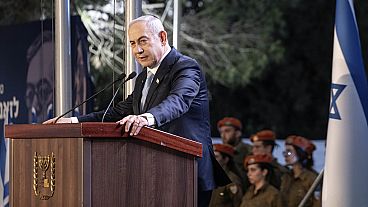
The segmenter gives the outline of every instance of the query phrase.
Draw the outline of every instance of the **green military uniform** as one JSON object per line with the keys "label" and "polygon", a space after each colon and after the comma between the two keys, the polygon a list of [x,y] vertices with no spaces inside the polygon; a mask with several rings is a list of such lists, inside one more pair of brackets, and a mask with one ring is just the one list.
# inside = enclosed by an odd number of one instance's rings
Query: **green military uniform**
{"label": "green military uniform", "polygon": [[225,171],[231,180],[233,182],[225,186],[217,188],[218,189],[213,190],[211,200],[209,206],[210,207],[237,207],[240,205],[243,194],[241,187],[241,181],[239,177],[234,173],[226,169],[225,170]]}
{"label": "green military uniform", "polygon": [[[280,191],[285,199],[287,204],[287,207],[297,207],[304,197],[313,183],[317,176],[317,174],[316,173],[306,169],[304,169],[304,170],[299,176],[295,178],[292,172],[284,175],[282,178],[282,182]],[[312,207],[319,203],[318,202],[313,196],[306,202],[306,203],[304,207]]]}
{"label": "green military uniform", "polygon": [[254,192],[255,186],[253,185],[249,187],[246,193],[243,197],[240,207],[285,207],[284,203],[283,202],[281,194],[276,188],[271,185],[267,183],[259,189],[256,193]]}
{"label": "green military uniform", "polygon": [[277,188],[279,191],[281,184],[281,179],[283,175],[289,173],[289,170],[285,167],[279,163],[278,162],[276,158],[274,158],[271,163],[271,164],[273,167],[274,173],[274,177],[270,179],[273,179],[271,180],[270,180],[270,184]]}
{"label": "green military uniform", "polygon": [[242,188],[244,193],[249,186],[250,185],[247,176],[246,171],[244,167],[244,161],[245,157],[251,154],[252,150],[252,149],[251,145],[245,143],[241,141],[233,148],[236,150],[233,160],[235,164],[238,169],[242,183]]}
{"label": "green military uniform", "polygon": [[233,159],[235,163],[239,168],[239,169],[243,169],[244,164],[244,158],[252,153],[252,149],[251,145],[245,143],[241,141],[234,147],[234,148],[236,152],[233,158]]}

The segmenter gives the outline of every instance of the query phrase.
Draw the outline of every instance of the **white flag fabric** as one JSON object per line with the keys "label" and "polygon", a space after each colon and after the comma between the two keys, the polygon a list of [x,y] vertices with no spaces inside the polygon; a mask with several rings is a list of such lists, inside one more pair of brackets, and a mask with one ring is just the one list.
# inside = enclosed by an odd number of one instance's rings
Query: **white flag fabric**
{"label": "white flag fabric", "polygon": [[1,195],[0,200],[0,206],[7,207],[9,206],[9,149],[9,140],[5,138],[3,134],[0,134],[0,184],[0,191]]}
{"label": "white flag fabric", "polygon": [[368,207],[368,120],[368,86],[362,57],[357,24],[355,15],[353,2],[348,0],[336,0],[336,10],[334,34],[334,42],[332,72],[331,97],[327,139],[325,169],[323,184],[322,199],[322,207]]}

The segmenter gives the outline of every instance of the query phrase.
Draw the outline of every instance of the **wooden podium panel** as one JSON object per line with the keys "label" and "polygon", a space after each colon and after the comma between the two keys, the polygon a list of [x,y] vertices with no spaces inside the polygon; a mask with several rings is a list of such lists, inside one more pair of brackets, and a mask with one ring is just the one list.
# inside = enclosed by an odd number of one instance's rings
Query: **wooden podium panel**
{"label": "wooden podium panel", "polygon": [[[80,124],[32,125],[10,125],[5,128],[6,137],[11,138],[10,187],[10,194],[11,206],[158,206],[197,206],[197,167],[195,158],[201,156],[202,151],[201,144],[187,139],[149,128],[143,128],[139,135],[132,137],[122,132],[123,127],[110,123],[84,123]],[[50,161],[49,168],[46,172],[39,167],[47,158],[35,159],[35,151],[40,156],[54,155],[54,162]],[[51,194],[51,186],[54,182],[53,196],[46,200],[42,200],[40,195],[36,197],[35,186],[45,195],[43,199]],[[55,173],[51,172],[53,167]]]}
{"label": "wooden podium panel", "polygon": [[[51,138],[49,139],[15,139],[11,140],[10,163],[10,200],[11,206],[40,206],[81,206],[82,202],[82,195],[83,190],[82,186],[83,182],[82,166],[83,162],[82,151],[81,152],[83,139],[79,138],[75,139],[55,138]],[[47,200],[42,200],[36,197],[35,196],[33,185],[34,179],[34,153],[36,152],[41,156],[51,155],[52,151],[55,155],[55,185],[56,185],[53,197]],[[39,169],[38,177],[43,176]],[[48,178],[50,178],[50,168],[48,171]]]}

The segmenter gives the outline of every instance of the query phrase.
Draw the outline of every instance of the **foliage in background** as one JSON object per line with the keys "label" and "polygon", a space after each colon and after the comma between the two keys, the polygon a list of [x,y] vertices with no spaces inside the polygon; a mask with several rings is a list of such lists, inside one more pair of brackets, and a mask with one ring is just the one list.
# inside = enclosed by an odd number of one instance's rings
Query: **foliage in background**
{"label": "foliage in background", "polygon": [[[212,102],[212,110],[218,111],[213,118],[217,120],[222,116],[227,115],[237,116],[244,122],[245,128],[244,132],[247,137],[256,131],[266,128],[274,129],[280,139],[291,134],[297,134],[311,138],[325,138],[328,116],[330,79],[332,56],[332,43],[334,19],[334,4],[319,0],[314,2],[294,1],[292,5],[287,2],[281,6],[284,20],[286,25],[281,37],[285,50],[284,57],[281,62],[272,65],[261,77],[254,79],[245,87],[233,90],[227,87],[213,86],[221,92],[222,96],[216,96]],[[223,110],[224,100],[234,95],[237,99],[228,107]]]}
{"label": "foliage in background", "polygon": [[40,0],[30,0],[26,1],[18,0],[14,0],[10,1],[0,1],[0,25],[7,25],[23,23],[29,21],[31,21],[36,20],[41,18],[41,4]]}
{"label": "foliage in background", "polygon": [[218,0],[204,1],[204,8],[197,13],[184,16],[180,34],[182,38],[182,51],[194,57],[200,62],[210,78],[213,82],[218,83],[232,89],[249,84],[252,78],[258,78],[272,65],[281,61],[284,53],[284,48],[278,34],[286,28],[283,20],[279,1],[257,0],[250,0],[246,1],[236,0],[228,1]]}
{"label": "foliage in background", "polygon": [[[95,5],[97,4],[79,4],[75,6],[77,12],[81,17],[84,24],[89,34],[88,39],[89,42],[90,60],[94,82],[96,86],[96,91],[101,89],[108,83],[117,77],[120,73],[124,72],[125,65],[124,61],[125,57],[125,52],[124,48],[125,44],[125,24],[123,10],[124,1],[116,1],[115,4]],[[96,98],[95,103],[95,110],[102,110],[107,106],[110,100],[103,97],[112,97],[114,90],[107,90],[102,92],[101,96]]]}
{"label": "foliage in background", "polygon": [[[327,132],[332,64],[333,40],[333,33],[335,17],[335,3],[322,0],[310,1],[297,0],[283,5],[282,10],[286,26],[282,36],[282,42],[285,48],[284,59],[280,62],[271,66],[261,77],[254,79],[245,87],[233,89],[215,84],[211,84],[212,93],[216,91],[211,102],[212,117],[212,127],[223,116],[235,116],[241,119],[245,126],[244,135],[248,136],[260,129],[270,128],[276,131],[280,139],[292,134],[298,134],[314,139],[325,138]],[[364,60],[367,64],[367,42],[368,22],[366,17],[367,5],[366,1],[356,1],[357,20],[359,25]],[[213,134],[218,135],[215,128]]]}

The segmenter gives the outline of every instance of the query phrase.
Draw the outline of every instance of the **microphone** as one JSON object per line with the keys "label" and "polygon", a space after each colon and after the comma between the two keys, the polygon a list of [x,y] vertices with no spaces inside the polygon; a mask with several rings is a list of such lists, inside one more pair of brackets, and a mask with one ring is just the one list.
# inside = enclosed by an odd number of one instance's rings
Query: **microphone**
{"label": "microphone", "polygon": [[67,114],[80,106],[96,96],[111,86],[115,83],[122,80],[126,77],[126,74],[125,73],[121,73],[116,80],[115,80],[106,86],[101,90],[91,96],[90,97],[79,104],[75,106],[63,114],[57,117],[55,121],[56,124],[58,120]]}
{"label": "microphone", "polygon": [[124,84],[131,79],[132,79],[136,76],[136,72],[134,71],[122,82],[121,82],[117,90],[114,94],[111,100],[104,113],[101,121],[103,123],[108,110],[113,102],[119,90],[123,84]]}

